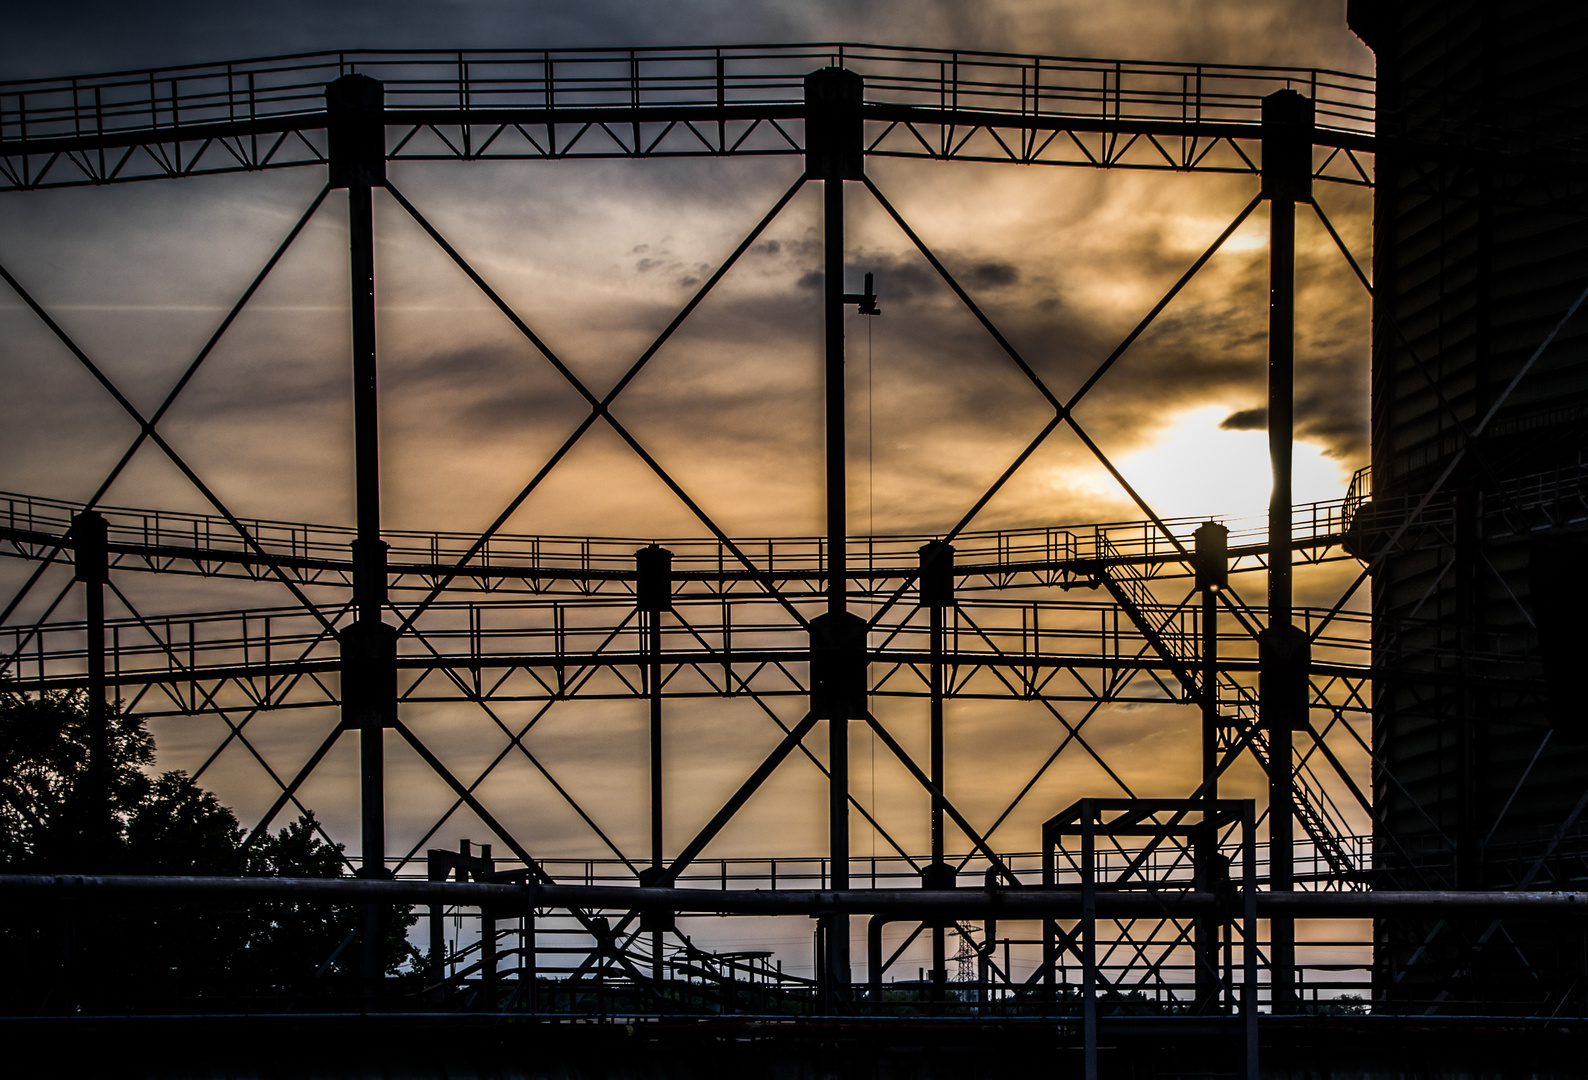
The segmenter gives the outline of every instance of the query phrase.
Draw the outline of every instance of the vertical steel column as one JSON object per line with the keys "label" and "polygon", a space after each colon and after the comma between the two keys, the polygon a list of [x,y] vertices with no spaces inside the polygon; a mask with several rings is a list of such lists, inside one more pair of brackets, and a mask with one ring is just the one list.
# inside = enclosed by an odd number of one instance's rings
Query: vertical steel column
{"label": "vertical steel column", "polygon": [[[649,701],[650,754],[649,759],[651,853],[650,866],[640,874],[641,886],[671,885],[671,881],[664,879],[664,799],[662,725],[661,618],[672,606],[672,551],[653,544],[636,552],[636,600],[645,636],[643,651],[646,656],[645,680]],[[672,919],[664,913],[652,911],[641,915],[641,929],[650,931],[652,950],[652,977],[660,984],[663,974],[663,953],[664,935],[672,926]]]}
{"label": "vertical steel column", "polygon": [[1218,637],[1218,596],[1228,586],[1228,528],[1210,520],[1198,528],[1194,535],[1194,557],[1197,587],[1202,594],[1201,637],[1202,798],[1210,803],[1218,798],[1217,778],[1219,721],[1217,683]]}
{"label": "vertical steel column", "polygon": [[[480,909],[481,939],[480,981],[481,991],[479,1002],[481,1012],[495,1012],[499,971],[497,920],[495,909],[483,904]],[[470,868],[467,876],[476,881],[491,881],[494,874],[494,862],[491,844],[482,844],[480,855]]]}
{"label": "vertical steel column", "polygon": [[[649,698],[649,760],[651,839],[651,870],[659,875],[663,866],[663,807],[664,799],[662,765],[660,623],[660,611],[648,613],[647,639]],[[652,977],[659,985],[662,979],[664,932],[660,927],[652,927]]]}
{"label": "vertical steel column", "polygon": [[[368,185],[355,185],[349,188],[349,206],[353,296],[354,388],[357,538],[354,542],[354,592],[356,617],[361,629],[381,623],[386,600],[385,545],[380,536],[380,495],[374,309],[372,191]],[[362,764],[364,869],[384,872],[383,749],[383,718],[368,709],[360,722]]]}
{"label": "vertical steel column", "polygon": [[[930,752],[931,779],[938,792],[942,791],[945,780],[944,769],[942,658],[943,609],[934,605],[930,609],[930,677],[931,681]],[[931,999],[937,1002],[943,1000],[946,980],[946,934],[943,924],[935,924],[931,932],[931,969],[930,973]],[[931,802],[931,845],[932,869],[936,873],[947,867],[945,860],[942,798],[934,793]]]}
{"label": "vertical steel column", "polygon": [[664,797],[662,767],[661,639],[660,612],[649,612],[646,629],[647,677],[649,696],[649,763],[651,834],[651,867],[658,870],[662,867],[664,856]]}
{"label": "vertical steel column", "polygon": [[[930,751],[930,777],[937,791],[931,797],[930,814],[931,860],[923,872],[923,888],[946,889],[956,887],[957,869],[946,861],[944,820],[945,814],[944,800],[939,793],[945,792],[946,776],[944,742],[944,613],[954,602],[954,547],[942,541],[933,541],[920,547],[919,586],[920,602],[929,612]],[[931,927],[932,965],[930,975],[931,1000],[944,1000],[947,979],[946,928],[940,922]]]}
{"label": "vertical steel column", "polygon": [[[1044,997],[1050,1015],[1056,998],[1058,955],[1056,923],[1052,917],[1045,915],[1042,919],[1042,953]],[[1054,838],[1045,823],[1041,836],[1042,881],[1043,887],[1052,888],[1056,883],[1056,858],[1054,850]]]}
{"label": "vertical steel column", "polygon": [[[361,823],[362,877],[386,878],[383,743],[385,729],[396,720],[396,630],[382,621],[387,597],[386,546],[381,537],[377,367],[372,190],[385,182],[385,144],[382,83],[356,73],[338,79],[326,87],[331,186],[348,189],[355,457],[356,538],[353,542],[354,624],[341,633],[343,668],[343,726],[360,732]],[[385,931],[380,905],[365,905],[362,911],[363,972],[367,993],[373,995],[383,972],[382,947]]]}
{"label": "vertical steel column", "polygon": [[110,713],[107,688],[104,590],[108,580],[108,524],[101,514],[90,510],[75,515],[69,532],[73,543],[74,580],[82,584],[85,609],[85,643],[88,689],[88,724],[83,797],[77,811],[80,816],[75,826],[83,866],[100,873],[112,869],[116,837],[113,823]]}
{"label": "vertical steel column", "polygon": [[[836,621],[847,616],[847,480],[846,391],[844,343],[844,189],[842,177],[829,174],[823,180],[824,227],[825,435],[828,564],[826,585],[828,615]],[[848,889],[850,848],[848,807],[850,718],[845,709],[829,710],[829,846],[832,890]],[[844,915],[835,915],[828,936],[830,991],[839,997],[849,983],[849,918]]]}
{"label": "vertical steel column", "polygon": [[945,857],[944,812],[943,786],[945,782],[943,698],[943,659],[944,611],[941,606],[934,604],[929,607],[930,748],[930,775],[936,790],[931,799],[930,824],[932,862],[943,865]]}
{"label": "vertical steel column", "polygon": [[[829,723],[829,843],[832,889],[849,888],[848,758],[850,721],[866,716],[865,657],[866,623],[847,611],[847,501],[844,250],[844,181],[863,178],[862,104],[864,87],[859,75],[837,67],[809,73],[805,80],[807,175],[822,181],[824,214],[825,462],[827,517],[826,614],[812,622],[812,710]],[[833,915],[826,933],[824,1005],[831,1012],[847,996],[850,979],[849,916]]]}
{"label": "vertical steel column", "polygon": [[520,919],[523,977],[526,987],[526,1008],[531,1017],[539,1013],[537,928],[535,911],[531,906]]}
{"label": "vertical steel column", "polygon": [[[1260,702],[1270,751],[1269,882],[1273,892],[1293,889],[1294,812],[1292,732],[1298,721],[1289,708],[1289,678],[1274,680],[1274,665],[1283,664],[1292,676],[1278,638],[1292,636],[1292,459],[1294,432],[1294,255],[1295,203],[1310,201],[1313,103],[1293,90],[1280,90],[1263,99],[1263,184],[1270,206],[1269,375],[1268,424],[1272,477],[1268,546],[1268,633],[1272,638],[1263,673],[1270,677]],[[1294,1007],[1294,922],[1275,918],[1270,921],[1273,1011],[1288,1011]]]}
{"label": "vertical steel column", "polygon": [[[1218,738],[1220,727],[1217,696],[1218,622],[1218,594],[1228,585],[1228,528],[1210,520],[1196,530],[1194,555],[1198,587],[1202,595],[1201,626],[1201,686],[1202,754],[1201,793],[1206,805],[1204,824],[1214,815],[1213,806],[1218,797]],[[1195,922],[1196,988],[1196,1012],[1215,1011],[1219,1005],[1218,922],[1205,916]],[[1218,854],[1218,827],[1206,827],[1198,836],[1194,848],[1196,888],[1206,891],[1213,885],[1213,863]]]}
{"label": "vertical steel column", "polygon": [[847,611],[847,468],[845,348],[844,253],[845,234],[843,181],[830,175],[823,180],[825,419],[826,538],[828,547],[826,587],[828,613],[839,617]]}
{"label": "vertical steel column", "polygon": [[1096,812],[1094,800],[1084,798],[1081,802],[1080,819],[1082,850],[1082,999],[1085,1080],[1098,1080],[1098,1027],[1096,961]]}
{"label": "vertical steel column", "polygon": [[[444,1000],[445,992],[441,985],[445,977],[445,949],[444,908],[442,904],[434,902],[428,905],[427,918],[429,940],[427,961],[428,965],[427,980],[437,988],[430,1004],[438,1005]],[[451,865],[448,852],[431,848],[427,853],[427,880],[434,882],[447,881]]]}
{"label": "vertical steel column", "polygon": [[1240,999],[1244,1039],[1244,1080],[1259,1080],[1258,996],[1257,981],[1258,961],[1256,895],[1257,891],[1256,856],[1256,816],[1254,800],[1242,800],[1242,815],[1241,826],[1243,869],[1242,877],[1243,981]]}
{"label": "vertical steel column", "polygon": [[[996,915],[990,913],[983,921],[983,942],[976,950],[977,968],[977,989],[976,1000],[983,1005],[990,1005],[993,999],[992,960],[997,945],[997,924]],[[988,867],[986,883],[988,891],[992,891],[1002,884],[995,867]],[[1006,938],[1005,942],[1004,971],[1006,984],[1012,984],[1009,942]]]}

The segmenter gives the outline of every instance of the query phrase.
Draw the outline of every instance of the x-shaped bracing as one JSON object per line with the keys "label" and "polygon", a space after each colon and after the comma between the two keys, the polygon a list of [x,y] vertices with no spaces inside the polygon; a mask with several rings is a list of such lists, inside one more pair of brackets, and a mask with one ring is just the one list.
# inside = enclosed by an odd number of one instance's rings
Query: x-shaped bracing
{"label": "x-shaped bracing", "polygon": [[[551,457],[475,541],[451,572],[436,582],[425,599],[400,616],[404,631],[432,604],[598,419],[605,422],[800,625],[808,626],[807,618],[777,590],[771,576],[760,569],[715,523],[611,412],[611,405],[810,178],[801,175],[606,394],[598,398],[530,328],[393,184],[385,184],[388,192],[589,404],[590,412]],[[1264,199],[1257,194],[1150,311],[1068,399],[1062,403],[868,177],[863,182],[870,193],[1054,410],[1053,416],[946,535],[947,542],[959,535],[1060,424],[1067,424],[1173,546],[1187,559],[1185,548],[1074,418],[1074,409]],[[247,529],[164,439],[156,427],[225,332],[327,196],[323,188],[153,414],[146,419],[2,266],[0,274],[138,424],[140,433],[86,505],[95,506],[145,440],[153,441],[258,555],[265,555]],[[65,545],[64,540],[52,550],[0,616],[8,618]],[[333,633],[335,627],[278,567],[271,569],[297,600]],[[913,575],[871,616],[874,627],[912,586]],[[894,751],[930,790],[933,786],[893,744]],[[962,819],[958,823],[978,846],[984,842]],[[1067,741],[1079,738],[1078,728],[1067,724]],[[880,737],[891,744],[891,737],[872,719]],[[228,739],[241,737],[240,726],[234,726]],[[288,798],[297,785],[280,785]]]}

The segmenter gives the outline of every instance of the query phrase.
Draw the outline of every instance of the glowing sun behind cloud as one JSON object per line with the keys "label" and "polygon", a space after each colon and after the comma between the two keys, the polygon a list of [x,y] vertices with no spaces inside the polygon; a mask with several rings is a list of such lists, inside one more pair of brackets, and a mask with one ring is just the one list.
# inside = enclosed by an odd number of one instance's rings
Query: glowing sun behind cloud
{"label": "glowing sun behind cloud", "polygon": [[[1163,517],[1246,516],[1266,513],[1271,485],[1266,430],[1227,430],[1219,425],[1232,411],[1225,405],[1207,405],[1168,415],[1150,444],[1115,458],[1115,465],[1155,511]],[[1328,500],[1342,496],[1351,476],[1348,467],[1313,443],[1297,442],[1294,447],[1293,474],[1294,503]]]}

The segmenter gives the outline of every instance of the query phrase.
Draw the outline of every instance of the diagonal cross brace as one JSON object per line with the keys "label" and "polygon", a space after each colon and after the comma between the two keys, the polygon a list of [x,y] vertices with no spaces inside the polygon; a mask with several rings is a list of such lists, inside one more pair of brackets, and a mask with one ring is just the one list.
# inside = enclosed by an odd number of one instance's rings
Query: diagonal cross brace
{"label": "diagonal cross brace", "polygon": [[[329,629],[331,625],[302,591],[268,555],[250,532],[156,429],[155,421],[144,416],[4,266],[0,266],[0,276],[58,339],[106,390],[116,402],[139,426],[140,434],[117,468],[119,472],[144,438],[153,441],[194,487],[226,520],[244,542],[274,573],[305,609]],[[285,243],[232,312],[162,406],[168,407],[235,315],[285,249]],[[95,496],[95,502],[114,479],[113,473]],[[288,239],[288,244],[307,220],[306,214]],[[7,616],[21,599],[19,594],[6,609]]]}
{"label": "diagonal cross brace", "polygon": [[387,190],[468,277],[591,406],[591,412],[547,463],[507,506],[431,592],[405,619],[401,629],[405,631],[477,554],[597,419],[603,419],[752,575],[804,627],[808,620],[778,592],[772,579],[752,561],[612,415],[609,407],[803,186],[807,178],[802,174],[757,224],[605,396],[599,399],[485,281],[417,209],[388,181]]}
{"label": "diagonal cross brace", "polygon": [[885,745],[906,768],[924,789],[942,804],[945,812],[1006,880],[1017,888],[1021,883],[1014,873],[950,801],[942,791],[916,763],[875,717],[868,714],[865,719],[867,723]]}
{"label": "diagonal cross brace", "polygon": [[[400,720],[394,719],[392,726],[437,775],[452,788],[459,797],[465,800],[486,826],[496,833],[524,864],[532,877],[540,884],[554,884],[553,879],[516,839],[479,801],[469,789],[465,788],[437,757]],[[648,985],[651,981],[622,955],[618,954],[617,959],[638,985]],[[571,913],[583,924],[588,932],[600,939],[602,935],[593,919],[581,909],[570,909]]]}
{"label": "diagonal cross brace", "polygon": [[793,727],[755,771],[663,872],[656,881],[659,886],[665,887],[675,882],[682,871],[692,862],[793,750],[814,727],[818,719],[814,713],[807,713],[803,719]]}
{"label": "diagonal cross brace", "polygon": [[1496,396],[1486,413],[1472,430],[1469,438],[1452,456],[1444,469],[1414,507],[1404,518],[1371,562],[1365,566],[1338,601],[1312,631],[1316,641],[1366,580],[1379,570],[1407,530],[1420,519],[1427,506],[1450,478],[1498,411],[1569,322],[1588,299],[1588,287],[1585,287],[1518,371],[1501,393]]}
{"label": "diagonal cross brace", "polygon": [[[1060,422],[1066,422],[1133,501],[1187,561],[1191,554],[1074,419],[1073,409],[1242,224],[1263,200],[1263,194],[1257,194],[1093,373],[1068,402],[1061,402],[876,186],[868,176],[862,181],[883,209],[1055,411],[1055,416],[946,537],[949,542],[961,532]],[[887,613],[917,578],[912,574],[872,618],[873,624]]]}

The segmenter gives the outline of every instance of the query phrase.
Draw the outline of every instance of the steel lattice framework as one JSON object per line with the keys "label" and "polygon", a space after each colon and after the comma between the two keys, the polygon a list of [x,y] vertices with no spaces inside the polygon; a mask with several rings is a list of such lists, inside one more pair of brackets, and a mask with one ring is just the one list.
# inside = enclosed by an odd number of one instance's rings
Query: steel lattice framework
{"label": "steel lattice framework", "polygon": [[[248,837],[261,836],[345,735],[361,744],[361,878],[425,869],[452,890],[372,879],[345,887],[433,904],[433,994],[476,994],[491,1009],[573,1010],[581,986],[688,1011],[681,984],[747,986],[749,1010],[882,1008],[882,973],[923,932],[934,950],[922,992],[934,1001],[1082,1016],[1093,1069],[1099,1016],[1144,993],[1175,1008],[1229,1016],[1254,1068],[1258,992],[1279,1012],[1298,1008],[1296,915],[1374,913],[1369,893],[1424,884],[1374,879],[1371,853],[1349,822],[1374,819],[1365,781],[1344,759],[1373,759],[1368,618],[1350,605],[1367,572],[1328,610],[1292,604],[1293,564],[1366,558],[1449,526],[1438,492],[1400,508],[1368,503],[1365,479],[1338,502],[1291,505],[1294,206],[1311,207],[1365,287],[1367,279],[1312,195],[1315,184],[1371,185],[1371,79],[1329,71],[1104,61],[826,44],[809,46],[576,51],[323,54],[0,85],[0,185],[13,191],[285,168],[328,168],[330,178],[154,411],[140,411],[28,290],[25,272],[0,265],[0,276],[139,426],[138,435],[86,503],[2,495],[4,555],[34,565],[2,614],[6,678],[25,691],[83,687],[148,716],[218,716],[226,733],[201,770],[231,747],[255,757],[280,793]],[[751,155],[803,156],[805,170],[610,389],[585,384],[386,174],[387,161]],[[1251,175],[1253,198],[1079,387],[1048,386],[865,171],[877,156]],[[806,184],[824,189],[827,532],[815,538],[730,537],[611,411],[615,400]],[[585,401],[586,417],[481,534],[394,532],[380,525],[371,198],[384,189]],[[852,536],[845,504],[844,314],[875,312],[877,295],[844,291],[844,184],[865,188],[1051,409],[1046,422],[945,535]],[[351,228],[358,524],[350,529],[238,518],[160,433],[161,420],[310,219],[345,187]],[[1270,203],[1270,434],[1277,483],[1266,522],[1163,519],[1086,433],[1082,400],[1262,203]],[[508,535],[503,526],[584,435],[600,425],[615,433],[699,521],[707,538],[668,542]],[[607,699],[649,703],[652,850],[642,860],[622,851],[525,742],[530,726],[561,702]],[[663,712],[714,697],[744,697],[781,730],[776,747],[681,850],[663,850]],[[944,781],[944,703],[977,698],[1029,702],[1057,720],[1063,735],[996,822],[971,822]],[[973,530],[979,511],[1061,426],[1075,433],[1141,509],[1140,522],[993,532]],[[1085,730],[1105,703],[1174,703],[1202,717],[1201,783],[1178,800],[1137,800]],[[808,859],[704,859],[708,846],[781,763],[798,754],[822,771],[829,790],[830,848]],[[573,862],[536,857],[533,833],[492,813],[477,790],[500,762],[517,754],[538,770],[589,827],[598,855]],[[774,971],[764,953],[708,952],[670,931],[689,912],[816,915],[820,950],[813,981]],[[849,730],[864,726],[930,797],[932,850],[909,852],[849,789]],[[386,845],[383,746],[391,730],[452,789],[452,808],[406,852]],[[1037,852],[992,835],[1061,754],[1092,757],[1125,798],[1084,800],[1050,821]],[[411,705],[473,704],[508,743],[479,776],[456,774],[402,717]],[[116,583],[132,573],[260,582],[279,597],[253,609],[141,611]],[[124,466],[147,444],[177,466],[213,509],[200,515],[99,505]],[[324,740],[279,772],[248,737],[260,717],[287,709],[340,711]],[[917,762],[869,704],[884,697],[922,699],[930,709],[931,758]],[[1220,776],[1252,757],[1271,779],[1263,843],[1252,804],[1217,799]],[[464,808],[482,820],[511,858],[425,847]],[[480,910],[478,940],[454,957],[441,952],[439,922],[448,905]],[[849,916],[872,913],[869,989],[851,974]],[[858,860],[850,849],[851,809],[894,848],[886,859]],[[74,572],[37,620],[12,621],[54,566]],[[1555,479],[1540,479],[1540,512],[1583,512]],[[87,622],[53,619],[72,588],[89,595]],[[1038,935],[998,937],[997,911],[1040,923]],[[887,960],[881,926],[903,919],[916,928]],[[1016,979],[1009,949],[1041,950],[1031,979]],[[1246,603],[1230,577],[1266,583],[1266,610]],[[954,942],[973,994],[948,988]],[[527,727],[504,719],[505,702],[533,706]],[[984,872],[986,890],[952,889],[965,871]],[[820,723],[829,735],[825,756],[807,745]]]}

